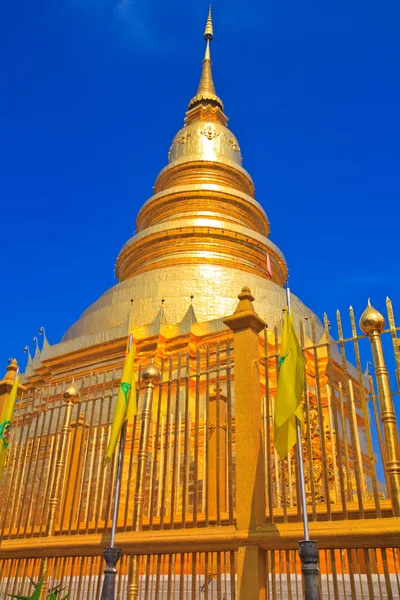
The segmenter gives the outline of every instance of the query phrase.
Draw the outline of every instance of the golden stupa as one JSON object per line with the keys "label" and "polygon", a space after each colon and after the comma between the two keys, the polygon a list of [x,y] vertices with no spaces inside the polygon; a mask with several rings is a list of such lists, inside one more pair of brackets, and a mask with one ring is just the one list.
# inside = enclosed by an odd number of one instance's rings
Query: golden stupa
{"label": "golden stupa", "polygon": [[[168,155],[168,164],[159,174],[154,185],[154,193],[143,205],[136,219],[136,234],[125,243],[116,261],[116,273],[119,283],[110,289],[85,311],[79,320],[69,328],[63,338],[63,346],[54,351],[65,352],[67,348],[87,345],[89,336],[112,335],[112,330],[121,325],[131,312],[131,325],[140,326],[152,323],[163,298],[166,321],[180,324],[190,304],[190,297],[194,296],[194,309],[199,323],[219,319],[232,313],[236,305],[238,292],[245,284],[250,287],[256,299],[255,309],[271,326],[280,319],[285,301],[284,287],[288,271],[283,254],[269,238],[269,221],[263,208],[254,197],[254,185],[250,175],[243,167],[239,142],[228,126],[223,104],[215,91],[211,68],[210,43],[214,36],[210,15],[205,31],[206,47],[197,94],[190,100],[183,127],[174,137]],[[310,313],[299,300],[293,298],[294,310],[302,317]]]}
{"label": "golden stupa", "polygon": [[[42,328],[43,344],[29,361],[18,388],[18,396],[4,468],[0,509],[0,596],[32,594],[32,581],[43,580],[42,600],[50,589],[67,589],[70,600],[101,599],[104,563],[115,523],[115,545],[123,553],[117,565],[116,598],[134,600],[164,599],[249,600],[303,598],[298,542],[303,539],[302,497],[308,517],[311,538],[318,541],[322,598],[400,598],[400,454],[393,394],[400,394],[400,351],[392,304],[387,298],[388,330],[383,316],[369,304],[358,325],[351,306],[348,325],[336,314],[336,329],[325,314],[322,322],[293,295],[291,305],[304,362],[302,462],[294,447],[283,461],[274,448],[274,420],[288,269],[281,251],[269,239],[269,223],[263,207],[255,200],[253,180],[243,167],[239,142],[228,127],[223,105],[214,88],[210,52],[213,30],[210,10],[205,31],[206,48],[198,91],[189,103],[183,127],[173,138],[166,166],[157,177],[153,194],[143,205],[137,217],[135,235],[125,243],[116,261],[117,284],[90,306],[57,344],[50,345]],[[104,463],[129,337],[133,344],[137,415],[127,425],[121,460],[121,502],[114,503],[119,450],[106,467]],[[14,359],[0,383],[0,415],[9,398],[18,368]],[[394,373],[391,379],[384,359],[390,343],[394,353]],[[300,484],[300,465],[304,466],[304,496]]]}

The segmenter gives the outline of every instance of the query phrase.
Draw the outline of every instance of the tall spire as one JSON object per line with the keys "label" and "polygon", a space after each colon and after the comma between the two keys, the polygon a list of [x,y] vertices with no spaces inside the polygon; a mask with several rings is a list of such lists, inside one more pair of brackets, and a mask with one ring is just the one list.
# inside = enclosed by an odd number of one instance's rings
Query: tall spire
{"label": "tall spire", "polygon": [[210,6],[204,34],[204,38],[206,41],[206,47],[202,67],[202,72],[196,96],[190,101],[188,108],[189,110],[201,102],[218,106],[223,110],[223,105],[221,100],[216,94],[212,75],[210,51],[210,43],[213,38],[213,29],[211,8],[211,4]]}

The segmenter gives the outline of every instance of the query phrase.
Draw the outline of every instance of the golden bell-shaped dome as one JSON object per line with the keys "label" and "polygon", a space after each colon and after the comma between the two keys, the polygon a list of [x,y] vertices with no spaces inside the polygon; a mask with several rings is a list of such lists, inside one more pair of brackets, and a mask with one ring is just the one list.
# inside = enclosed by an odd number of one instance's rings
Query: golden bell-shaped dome
{"label": "golden bell-shaped dome", "polygon": [[180,159],[190,161],[203,160],[224,162],[229,161],[242,165],[242,159],[239,145],[237,139],[227,127],[218,121],[214,122],[210,120],[195,120],[180,130],[173,140],[168,156],[169,164]]}

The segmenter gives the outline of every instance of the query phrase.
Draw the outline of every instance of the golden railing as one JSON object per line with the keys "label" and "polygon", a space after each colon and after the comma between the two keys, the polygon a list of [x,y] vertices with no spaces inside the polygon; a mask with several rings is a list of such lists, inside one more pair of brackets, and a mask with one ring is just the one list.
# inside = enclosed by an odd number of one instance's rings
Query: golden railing
{"label": "golden railing", "polygon": [[[353,308],[349,309],[350,337],[344,337],[341,315],[337,313],[337,335],[333,338],[331,325],[325,314],[323,327],[312,317],[298,322],[298,329],[305,360],[305,379],[303,401],[305,420],[303,438],[306,486],[310,517],[312,521],[356,518],[389,517],[396,513],[396,501],[388,483],[386,456],[390,448],[385,449],[385,436],[382,421],[383,399],[377,395],[371,348],[366,335],[358,333]],[[294,450],[282,463],[273,447],[273,416],[278,370],[280,329],[277,325],[272,331],[265,330],[261,381],[263,397],[263,423],[265,451],[267,518],[270,522],[300,519],[297,454]],[[392,342],[395,391],[385,390],[391,401],[399,393],[398,382],[399,350],[392,306],[387,300],[389,328],[381,332],[380,343]],[[387,441],[398,453],[398,436]],[[379,375],[387,368],[384,363],[377,366]],[[363,343],[363,365],[360,349]]]}
{"label": "golden railing", "polygon": [[[141,381],[142,368],[152,362],[150,354],[140,358],[137,369],[138,416],[128,429],[124,458],[121,497],[116,542],[123,550],[117,577],[117,598],[131,597],[128,590],[132,559],[137,562],[139,598],[254,598],[264,593],[269,599],[302,598],[302,589],[297,544],[302,537],[297,459],[294,451],[282,462],[273,449],[273,411],[276,392],[281,326],[266,330],[252,308],[250,292],[241,293],[238,311],[225,321],[229,329],[216,336],[188,343],[187,349],[154,359],[162,375],[154,390],[143,492],[143,516],[140,531],[134,531],[134,498],[144,387]],[[398,493],[396,488],[398,444],[393,400],[399,393],[400,354],[392,306],[387,302],[389,329],[367,329],[367,334],[358,331],[352,308],[348,324],[338,314],[336,335],[325,315],[323,326],[313,317],[295,323],[304,352],[305,366],[303,451],[311,535],[319,542],[323,598],[400,598]],[[64,401],[63,392],[71,380],[31,390],[18,401],[0,505],[0,597],[31,590],[28,577],[46,576],[47,586],[61,582],[71,591],[71,598],[100,598],[103,563],[101,554],[109,539],[117,458],[105,469],[103,464],[121,372],[120,368],[74,379],[80,393],[76,402]],[[390,390],[387,368],[394,373]]]}
{"label": "golden railing", "polygon": [[[139,597],[155,598],[170,597],[195,597],[211,599],[235,597],[235,556],[233,552],[197,552],[192,553],[179,553],[144,555],[139,558]],[[102,555],[93,557],[67,557],[51,559],[49,566],[50,577],[71,593],[72,597],[93,600],[100,597],[102,573],[104,567]],[[32,589],[27,578],[29,572],[35,580],[39,578],[41,570],[40,560],[24,560],[16,561],[1,561],[0,570],[11,578],[7,593],[25,593]],[[116,598],[126,597],[128,584],[128,570],[130,557],[125,555],[121,561],[117,578]],[[72,574],[66,577],[65,573]]]}
{"label": "golden railing", "polygon": [[[207,552],[187,553],[178,553],[142,555],[139,561],[139,597],[151,598],[186,597],[212,600],[220,598],[235,598],[236,552]],[[387,592],[391,588],[393,598],[399,597],[400,581],[400,556],[397,548],[320,550],[321,576],[321,587],[324,598],[374,598],[383,600],[389,596]],[[103,556],[66,557],[50,559],[49,577],[71,592],[72,597],[93,600],[100,597],[102,573],[104,566]],[[266,550],[265,555],[265,587],[268,598],[291,598],[302,599],[301,568],[297,550]],[[27,575],[31,575],[35,580],[39,578],[41,570],[41,559],[21,559],[17,561],[7,560],[0,561],[1,576],[10,579],[7,587],[7,579],[3,580],[3,589],[7,589],[7,593],[27,593],[32,590]],[[130,556],[124,555],[119,566],[116,589],[116,598],[126,597],[128,581],[127,573]],[[382,572],[381,564],[386,564],[386,571]]]}
{"label": "golden railing", "polygon": [[[34,392],[19,401],[15,421],[15,434],[4,480],[3,496],[5,500],[0,507],[1,540],[42,536],[47,532],[51,501],[57,482],[57,468],[62,467],[59,505],[56,516],[54,534],[95,533],[109,529],[117,452],[110,467],[104,468],[103,461],[108,440],[117,393],[116,373],[105,372],[75,383],[80,387],[80,400],[69,408],[60,395],[68,383]],[[155,387],[144,505],[144,527],[150,529],[178,528],[228,524],[233,524],[234,496],[233,490],[232,359],[229,340],[212,348],[208,346],[191,357],[186,353],[178,353],[162,360],[160,367],[162,382]],[[139,442],[139,421],[137,417],[127,433],[118,530],[127,532],[132,528],[133,492]],[[137,391],[140,416],[144,387],[139,386]]]}

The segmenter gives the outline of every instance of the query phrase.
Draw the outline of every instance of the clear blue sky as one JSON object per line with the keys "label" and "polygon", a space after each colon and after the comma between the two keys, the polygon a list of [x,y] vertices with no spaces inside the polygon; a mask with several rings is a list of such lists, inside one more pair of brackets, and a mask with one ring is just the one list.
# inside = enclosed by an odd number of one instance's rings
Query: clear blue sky
{"label": "clear blue sky", "polygon": [[[202,36],[208,6],[206,2],[135,0],[26,0],[0,3],[0,121],[1,274],[2,278],[0,358],[1,373],[9,356],[15,356],[25,364],[23,348],[44,324],[50,343],[56,343],[85,308],[114,283],[113,264],[122,244],[133,234],[137,209],[151,194],[156,175],[166,163],[169,144],[182,124],[186,107],[197,86],[204,47]],[[398,0],[341,0],[326,3],[320,0],[242,1],[215,0],[213,7],[215,35],[212,48],[214,78],[218,95],[223,99],[231,127],[241,144],[245,165],[256,183],[256,197],[269,216],[273,241],[283,250],[289,266],[291,290],[321,317],[325,309],[334,321],[334,309],[346,310],[352,303],[358,317],[369,297],[382,310],[386,295],[391,296],[400,318],[399,238],[400,160],[400,6]]]}

